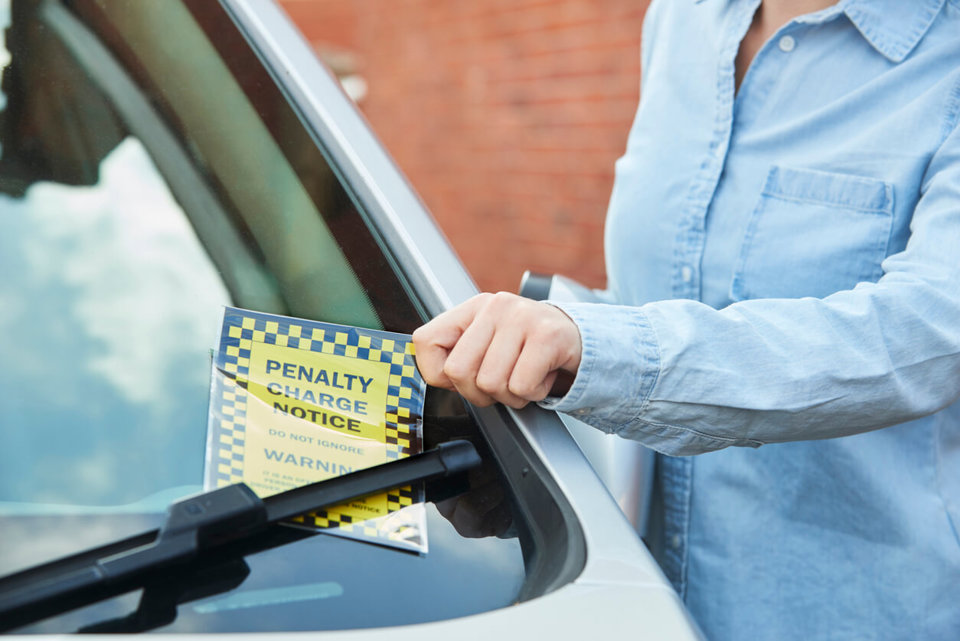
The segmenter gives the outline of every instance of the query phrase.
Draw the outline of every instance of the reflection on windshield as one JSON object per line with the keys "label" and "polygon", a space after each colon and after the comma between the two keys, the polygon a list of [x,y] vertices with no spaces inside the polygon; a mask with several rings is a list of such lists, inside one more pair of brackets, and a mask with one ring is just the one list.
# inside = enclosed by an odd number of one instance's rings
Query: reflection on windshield
{"label": "reflection on windshield", "polygon": [[[14,0],[4,50],[0,132],[0,239],[0,388],[0,575],[154,527],[162,521],[161,507],[201,483],[211,356],[223,304],[409,333],[424,319],[413,289],[403,276],[404,262],[388,252],[394,227],[372,228],[349,176],[377,181],[346,152],[343,167],[331,166],[316,131],[303,124],[330,114],[280,87],[263,61],[219,1],[187,0],[180,2]],[[168,632],[315,630],[403,624],[462,616],[514,604],[526,575],[518,538],[464,539],[431,503],[427,505],[431,552],[423,556],[319,534],[247,558],[252,572],[235,593],[186,604]],[[501,534],[512,519],[498,519],[494,529],[473,516],[497,515],[515,500],[488,449],[482,452],[493,474],[469,481],[471,490],[495,479],[500,492],[467,492],[443,507],[462,534]],[[140,596],[136,592],[33,625],[28,631],[66,632],[133,612]],[[434,390],[430,439],[447,440],[440,418],[463,418],[463,428],[481,445],[486,443],[457,395]],[[263,42],[285,57],[284,44],[265,32]],[[509,448],[509,465],[526,455]],[[544,510],[551,524],[557,508],[551,503]],[[7,1],[0,0],[0,24],[6,19]],[[525,487],[542,487],[529,475]]]}
{"label": "reflection on windshield", "polygon": [[230,303],[228,294],[182,213],[138,140],[127,138],[101,163],[99,183],[92,187],[73,187],[37,182],[21,200],[0,195],[0,303],[0,500],[56,503],[119,504],[131,502],[173,485],[199,485],[201,478],[210,354],[222,305]]}

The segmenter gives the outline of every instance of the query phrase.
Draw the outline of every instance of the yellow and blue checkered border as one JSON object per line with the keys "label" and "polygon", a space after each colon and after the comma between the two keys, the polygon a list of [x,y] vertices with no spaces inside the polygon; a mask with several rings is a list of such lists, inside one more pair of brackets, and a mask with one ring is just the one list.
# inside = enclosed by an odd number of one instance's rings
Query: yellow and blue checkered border
{"label": "yellow and blue checkered border", "polygon": [[[210,418],[210,441],[217,450],[207,470],[207,484],[219,487],[242,481],[246,422],[247,392],[251,352],[254,342],[390,364],[384,423],[388,459],[399,459],[422,451],[422,413],[425,385],[416,368],[413,344],[406,335],[273,315],[234,308],[226,308],[221,332],[219,349],[215,356]],[[360,538],[383,540],[376,527],[376,519],[360,520],[345,512],[346,505],[302,517],[297,521],[310,527],[328,528]],[[386,493],[389,513],[423,501],[423,488],[406,487]]]}

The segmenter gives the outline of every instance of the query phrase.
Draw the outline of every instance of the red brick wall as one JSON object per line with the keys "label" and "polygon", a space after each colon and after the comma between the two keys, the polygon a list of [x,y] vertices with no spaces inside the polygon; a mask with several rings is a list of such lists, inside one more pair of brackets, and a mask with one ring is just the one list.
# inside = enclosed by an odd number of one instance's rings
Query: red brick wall
{"label": "red brick wall", "polygon": [[367,82],[368,92],[359,104],[383,142],[416,188],[482,289],[515,291],[523,269],[566,274],[594,286],[603,286],[602,227],[616,160],[622,152],[639,93],[639,47],[641,23],[647,0],[280,0],[283,6],[318,50],[341,49],[356,55],[357,71]]}

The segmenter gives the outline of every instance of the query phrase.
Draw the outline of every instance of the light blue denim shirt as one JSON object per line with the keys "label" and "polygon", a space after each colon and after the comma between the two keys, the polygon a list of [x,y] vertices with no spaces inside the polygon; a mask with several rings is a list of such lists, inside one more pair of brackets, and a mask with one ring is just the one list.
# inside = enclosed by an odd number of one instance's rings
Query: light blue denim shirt
{"label": "light blue denim shirt", "polygon": [[960,319],[960,0],[849,0],[786,24],[759,51],[737,92],[733,62],[759,0],[654,0],[644,26],[642,99],[624,156],[618,162],[605,243],[611,304],[561,304],[582,332],[583,359],[574,385],[564,398],[543,403],[610,432],[641,441],[667,456],[658,457],[660,564],[710,639],[960,639]]}

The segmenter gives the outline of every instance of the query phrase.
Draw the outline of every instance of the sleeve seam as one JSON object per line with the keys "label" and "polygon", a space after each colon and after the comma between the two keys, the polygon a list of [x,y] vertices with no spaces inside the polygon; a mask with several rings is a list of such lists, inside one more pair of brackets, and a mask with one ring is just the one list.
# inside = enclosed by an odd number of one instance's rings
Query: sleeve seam
{"label": "sleeve seam", "polygon": [[944,146],[956,130],[960,124],[960,78],[958,78],[949,97],[947,105],[941,133],[941,137],[930,156],[920,181],[920,192],[921,198],[925,193],[929,185],[930,178],[929,173],[933,160],[942,151]]}
{"label": "sleeve seam", "polygon": [[956,129],[960,120],[960,79],[958,79],[950,95],[950,100],[947,106],[946,113],[940,139],[934,152],[933,156],[940,152],[943,146]]}

